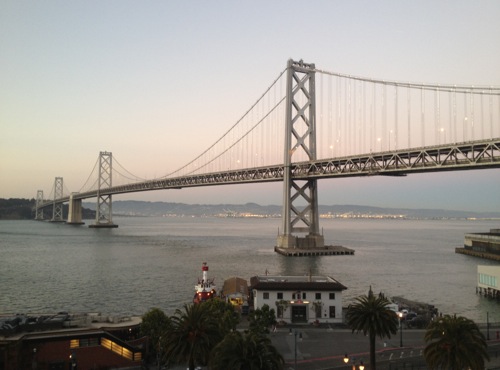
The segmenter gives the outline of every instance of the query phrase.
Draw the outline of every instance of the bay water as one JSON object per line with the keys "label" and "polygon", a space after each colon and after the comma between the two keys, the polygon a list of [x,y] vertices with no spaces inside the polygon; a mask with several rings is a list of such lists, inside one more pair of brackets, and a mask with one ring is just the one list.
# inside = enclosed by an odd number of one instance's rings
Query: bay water
{"label": "bay water", "polygon": [[214,277],[219,289],[227,278],[237,276],[249,280],[251,276],[268,273],[280,275],[329,275],[349,288],[344,292],[344,307],[359,295],[366,294],[370,285],[375,293],[382,291],[389,297],[398,296],[435,305],[440,312],[465,316],[478,322],[486,322],[487,312],[490,322],[500,322],[500,303],[476,295],[477,265],[497,265],[499,263],[454,253],[456,247],[463,247],[464,233],[483,232],[500,227],[499,220],[410,220],[388,219],[321,219],[320,223],[326,244],[341,245],[355,250],[355,254],[348,256],[288,257],[274,253],[274,247],[281,223],[279,218],[114,217],[113,221],[120,226],[115,229],[99,229],[55,223],[31,221],[0,221],[0,314],[15,313],[92,312],[113,315],[141,315],[154,306],[169,314],[191,302],[203,261],[209,264],[209,277]]}

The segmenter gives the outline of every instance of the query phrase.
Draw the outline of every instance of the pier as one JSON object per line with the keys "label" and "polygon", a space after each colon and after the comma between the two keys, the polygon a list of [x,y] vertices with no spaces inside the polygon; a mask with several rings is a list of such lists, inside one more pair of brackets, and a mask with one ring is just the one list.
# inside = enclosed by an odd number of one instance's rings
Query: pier
{"label": "pier", "polygon": [[463,248],[455,248],[455,253],[464,254],[476,257],[498,261],[500,261],[500,229],[492,229],[488,232],[484,233],[473,233],[465,235],[464,246]]}

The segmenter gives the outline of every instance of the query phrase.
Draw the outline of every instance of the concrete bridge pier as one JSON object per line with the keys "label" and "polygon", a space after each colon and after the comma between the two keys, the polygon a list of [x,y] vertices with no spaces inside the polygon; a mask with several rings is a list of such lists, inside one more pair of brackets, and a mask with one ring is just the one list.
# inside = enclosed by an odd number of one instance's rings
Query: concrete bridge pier
{"label": "concrete bridge pier", "polygon": [[74,199],[74,195],[78,194],[73,192],[70,196],[69,202],[68,219],[66,223],[72,225],[81,225],[85,223],[83,222],[82,221],[82,200],[80,199]]}
{"label": "concrete bridge pier", "polygon": [[325,247],[324,242],[324,235],[311,234],[303,237],[296,236],[292,235],[279,235],[277,243],[280,248],[304,249],[305,250],[323,249]]}

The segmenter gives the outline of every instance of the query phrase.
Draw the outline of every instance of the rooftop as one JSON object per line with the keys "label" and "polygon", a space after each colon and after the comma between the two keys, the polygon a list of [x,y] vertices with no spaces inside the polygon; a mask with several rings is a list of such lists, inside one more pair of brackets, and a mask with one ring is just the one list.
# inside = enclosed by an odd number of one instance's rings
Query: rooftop
{"label": "rooftop", "polygon": [[0,315],[0,338],[7,338],[14,339],[19,338],[28,333],[36,333],[41,335],[45,332],[69,332],[95,330],[112,330],[137,326],[142,322],[142,318],[133,316],[110,316],[99,313],[76,313],[60,312],[56,314],[24,314]]}
{"label": "rooftop", "polygon": [[282,290],[332,290],[339,291],[348,289],[342,283],[329,276],[317,276],[313,275],[299,276],[287,276],[265,275],[263,276],[255,276],[250,279],[250,284],[253,289]]}

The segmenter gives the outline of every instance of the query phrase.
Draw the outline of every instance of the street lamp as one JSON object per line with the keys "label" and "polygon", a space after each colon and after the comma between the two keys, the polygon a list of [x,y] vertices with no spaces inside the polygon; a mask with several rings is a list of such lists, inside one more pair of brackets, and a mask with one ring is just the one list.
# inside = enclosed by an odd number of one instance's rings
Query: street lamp
{"label": "street lamp", "polygon": [[77,361],[76,354],[73,352],[71,352],[70,356],[69,356],[71,364],[71,370],[76,370],[77,368]]}
{"label": "street lamp", "polygon": [[487,327],[486,325],[487,331],[487,338],[485,339],[490,340],[489,325],[490,327],[489,322],[489,312],[487,312],[487,321],[486,319],[487,323],[486,322]]}
{"label": "street lamp", "polygon": [[37,361],[36,357],[37,349],[38,348],[34,347],[33,350],[32,368],[33,369],[37,369]]}
{"label": "street lamp", "polygon": [[402,320],[403,314],[402,312],[398,312],[399,320],[400,339],[400,347],[403,347],[403,331]]}
{"label": "street lamp", "polygon": [[[294,359],[295,366],[294,364],[294,370],[298,369],[297,368],[297,336],[299,337],[299,341],[302,341],[302,333],[295,330],[293,331],[295,348]],[[292,330],[290,327],[289,335],[292,335]]]}

